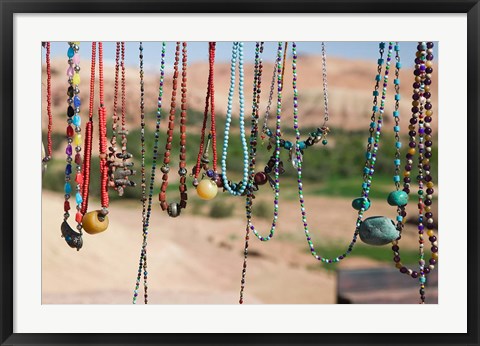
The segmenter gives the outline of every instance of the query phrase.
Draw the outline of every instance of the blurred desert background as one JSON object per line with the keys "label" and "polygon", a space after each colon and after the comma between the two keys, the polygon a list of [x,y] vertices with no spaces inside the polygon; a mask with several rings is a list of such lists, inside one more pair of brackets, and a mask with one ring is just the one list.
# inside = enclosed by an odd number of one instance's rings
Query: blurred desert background
{"label": "blurred desert background", "polygon": [[[79,252],[68,247],[61,235],[60,227],[63,217],[63,188],[64,184],[67,70],[67,43],[53,42],[52,47],[53,140],[54,154],[43,179],[42,208],[42,303],[47,304],[130,304],[136,279],[142,236],[140,186],[128,189],[123,199],[110,190],[110,226],[106,232],[93,236],[84,233],[84,246]],[[149,227],[148,258],[149,304],[238,304],[245,234],[245,199],[220,192],[213,201],[204,201],[197,197],[191,178],[187,179],[189,198],[187,207],[178,218],[171,218],[159,208],[158,196],[160,176],[157,172],[153,209]],[[286,172],[281,178],[279,221],[275,236],[270,242],[260,242],[251,234],[245,296],[245,304],[333,304],[339,302],[338,278],[341,273],[378,273],[373,288],[341,297],[353,303],[417,303],[419,298],[417,281],[397,273],[399,282],[406,282],[409,287],[389,279],[394,268],[390,246],[374,247],[358,242],[350,257],[337,264],[321,264],[311,256],[301,222],[294,170],[289,162],[287,151],[282,151]],[[372,60],[348,55],[349,42],[344,42],[345,54],[330,55],[327,42],[327,62],[330,126],[329,144],[310,147],[304,155],[304,188],[309,226],[317,251],[326,256],[336,256],[344,252],[352,238],[356,214],[350,203],[361,191],[362,171],[371,113],[374,78],[376,74],[376,48]],[[304,137],[323,122],[322,64],[320,42],[316,53],[301,49],[303,43],[298,43],[299,124]],[[193,167],[198,150],[208,74],[208,44],[196,42],[189,53],[195,57],[188,67],[188,88],[187,167]],[[395,209],[387,204],[386,197],[392,188],[394,142],[393,135],[393,72],[392,68],[381,142],[371,195],[372,205],[365,216],[384,215],[395,219]],[[128,148],[133,153],[137,175],[131,179],[140,182],[140,135],[138,43],[127,42],[127,88]],[[147,124],[147,181],[149,180],[159,76],[160,43],[146,45],[145,101]],[[231,43],[218,43],[218,59],[215,65],[215,97],[219,154],[221,150],[231,64],[219,53],[230,53]],[[401,53],[401,123],[403,135],[407,133],[413,78],[413,62],[416,44],[408,43]],[[418,267],[418,238],[415,225],[416,205],[414,200],[407,209],[409,218],[401,240],[402,258],[405,263]],[[272,190],[265,184],[254,201],[254,223],[263,235],[267,233],[273,215]],[[87,119],[90,66],[90,42],[81,42],[81,96],[82,134]],[[283,97],[282,130],[285,138],[293,139],[291,71],[291,59],[289,53]],[[114,44],[105,44],[105,89],[110,135],[114,86]],[[98,142],[98,129],[95,121],[89,210],[99,207]],[[228,164],[229,176],[239,180],[242,168],[239,132],[231,131]],[[246,127],[249,134],[252,96],[254,49],[245,50]],[[270,49],[264,53],[261,108],[262,117],[267,103],[275,53]],[[169,111],[174,43],[168,43],[163,116]],[[47,128],[45,54],[42,48],[43,83],[42,132],[45,145]],[[171,173],[168,200],[178,200],[178,175]],[[432,90],[433,110],[437,115],[437,66],[435,65]],[[263,167],[269,156],[265,146],[259,146],[257,167]],[[427,302],[436,303],[437,291],[435,279],[427,291]],[[436,181],[438,148],[433,146],[432,173]],[[160,148],[164,148],[166,121],[161,125]],[[232,129],[239,124],[235,104]],[[178,164],[175,145],[172,151],[173,165]],[[435,140],[438,122],[434,117]],[[434,200],[434,218],[438,217]],[[144,301],[140,293],[138,303]],[[95,117],[98,101],[96,96]]]}

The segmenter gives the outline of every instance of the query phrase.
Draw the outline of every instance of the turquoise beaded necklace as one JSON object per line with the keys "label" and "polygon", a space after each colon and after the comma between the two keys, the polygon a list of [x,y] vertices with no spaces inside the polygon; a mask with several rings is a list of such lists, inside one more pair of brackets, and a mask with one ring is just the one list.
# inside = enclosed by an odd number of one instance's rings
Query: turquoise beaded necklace
{"label": "turquoise beaded necklace", "polygon": [[[295,145],[295,150],[298,162],[297,174],[298,180],[298,192],[304,230],[305,235],[312,255],[318,260],[325,263],[333,263],[338,262],[349,255],[353,248],[361,231],[361,227],[368,219],[362,222],[363,214],[370,206],[370,202],[368,198],[375,169],[376,156],[383,122],[382,120],[383,116],[388,82],[388,77],[393,46],[393,41],[389,44],[385,69],[380,107],[378,105],[378,100],[380,85],[382,78],[382,67],[384,63],[383,55],[385,48],[385,43],[381,42],[379,46],[380,57],[378,63],[375,88],[373,92],[374,99],[373,101],[372,114],[368,140],[365,166],[363,172],[362,197],[356,199],[352,202],[352,206],[358,210],[356,225],[352,240],[344,253],[334,258],[328,258],[318,255],[313,244],[308,227],[303,191],[302,174],[302,167],[300,147],[300,134],[298,128],[298,103],[295,98],[298,97],[296,63],[297,59],[296,44],[292,44],[293,60],[293,79],[294,101],[294,128],[296,140]],[[391,239],[387,243],[395,239],[398,235],[398,231],[394,234],[387,234]],[[397,138],[397,147],[400,148],[399,136]],[[395,100],[400,99],[399,94],[395,94]],[[400,62],[395,68],[400,69]],[[399,180],[396,174],[394,181]],[[396,232],[395,226],[393,227]]]}
{"label": "turquoise beaded necklace", "polygon": [[[221,164],[222,170],[222,177],[224,188],[227,191],[232,195],[239,196],[246,191],[249,173],[248,166],[249,155],[245,133],[244,118],[244,74],[243,51],[243,42],[233,42],[231,64],[231,75],[225,126],[223,147]],[[228,179],[226,162],[227,158],[230,128],[232,113],[232,107],[235,84],[235,76],[237,56],[238,56],[239,74],[239,100],[240,106],[239,119],[240,135],[242,144],[244,164],[243,177],[242,181],[238,184],[231,183]]]}

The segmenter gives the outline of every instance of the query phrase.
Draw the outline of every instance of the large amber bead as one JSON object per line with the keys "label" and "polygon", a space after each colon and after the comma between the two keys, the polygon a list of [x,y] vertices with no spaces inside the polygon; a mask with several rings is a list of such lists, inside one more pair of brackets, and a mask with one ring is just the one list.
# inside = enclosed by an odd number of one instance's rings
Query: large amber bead
{"label": "large amber bead", "polygon": [[87,213],[83,216],[82,223],[83,228],[85,232],[92,235],[100,233],[104,231],[108,228],[109,222],[108,216],[102,216],[99,209],[95,211],[92,211]]}
{"label": "large amber bead", "polygon": [[196,189],[199,197],[204,200],[210,200],[214,198],[217,194],[218,190],[217,184],[213,181],[209,179],[204,179],[199,182],[199,183]]}

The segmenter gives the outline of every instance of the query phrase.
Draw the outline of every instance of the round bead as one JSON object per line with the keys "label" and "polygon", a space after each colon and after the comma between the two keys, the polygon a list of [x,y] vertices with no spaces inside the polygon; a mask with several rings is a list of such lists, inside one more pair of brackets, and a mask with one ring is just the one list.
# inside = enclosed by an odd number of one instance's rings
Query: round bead
{"label": "round bead", "polygon": [[263,172],[257,172],[254,177],[254,180],[257,185],[264,185],[267,181],[267,175]]}
{"label": "round bead", "polygon": [[204,179],[202,180],[201,180],[196,188],[198,196],[202,199],[205,200],[210,200],[214,198],[217,194],[218,190],[217,183],[209,179]]}
{"label": "round bead", "polygon": [[82,223],[83,228],[85,232],[92,235],[100,233],[104,231],[108,228],[109,222],[108,216],[102,216],[100,210],[95,210],[97,211],[92,211],[87,213],[83,216]]}
{"label": "round bead", "polygon": [[352,202],[352,207],[356,210],[361,210],[362,206],[363,207],[365,211],[369,209],[371,204],[370,200],[368,198],[362,197],[361,197],[354,199]]}
{"label": "round bead", "polygon": [[401,190],[397,190],[399,191],[394,191],[389,194],[387,200],[389,205],[394,206],[403,206],[407,205],[408,201],[408,194]]}

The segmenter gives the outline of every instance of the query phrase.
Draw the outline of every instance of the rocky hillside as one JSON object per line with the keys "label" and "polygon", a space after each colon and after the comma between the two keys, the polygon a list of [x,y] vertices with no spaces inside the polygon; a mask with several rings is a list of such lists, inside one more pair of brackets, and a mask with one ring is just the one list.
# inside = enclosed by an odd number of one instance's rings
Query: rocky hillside
{"label": "rocky hillside", "polygon": [[[330,127],[351,130],[365,130],[368,126],[372,105],[372,93],[376,71],[375,61],[351,60],[341,58],[329,57],[327,61],[329,92]],[[323,116],[322,64],[320,56],[301,56],[298,60],[298,77],[300,120],[300,126],[319,126]],[[65,59],[53,59],[52,64],[52,80],[54,127],[55,131],[64,130],[64,115],[66,108],[66,92],[67,84],[66,69],[67,65]],[[208,63],[192,63],[188,68],[188,104],[191,109],[202,111],[204,107],[208,69]],[[130,126],[139,126],[139,80],[138,67],[127,67],[127,112]],[[215,67],[215,102],[218,116],[223,116],[226,110],[230,73],[229,63],[217,63]],[[403,69],[400,76],[402,100],[401,104],[402,124],[406,125],[408,121],[413,77],[412,69]],[[159,72],[147,72],[145,76],[146,112],[153,112],[156,108]],[[291,69],[287,67],[284,94],[283,113],[286,126],[292,126],[292,104]],[[83,59],[81,75],[81,93],[83,104],[82,113],[87,115],[90,62]],[[105,82],[107,109],[110,116],[113,106],[114,65],[106,65],[105,70]],[[262,87],[262,109],[266,109],[273,67],[271,63],[265,63]],[[252,97],[253,64],[245,64],[245,84],[246,110],[249,111]],[[391,82],[387,104],[385,124],[389,125],[393,106],[393,95]],[[171,93],[171,74],[167,74],[164,98],[164,105],[168,106]],[[433,98],[434,110],[437,110],[437,75],[433,79]],[[44,119],[46,118],[45,103],[42,112]],[[45,86],[45,70],[43,70],[43,82]],[[235,101],[238,106],[238,97],[236,92]],[[386,126],[386,130],[391,130],[392,126]],[[438,122],[434,121],[432,125],[436,127]],[[46,126],[46,119],[42,126]],[[239,108],[234,106],[235,111]]]}

